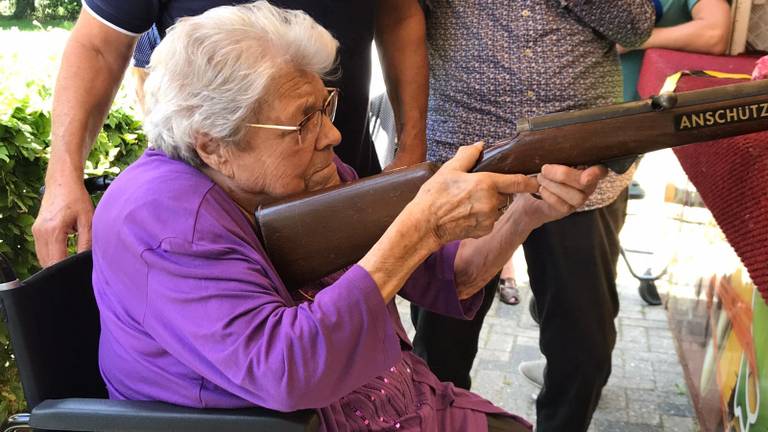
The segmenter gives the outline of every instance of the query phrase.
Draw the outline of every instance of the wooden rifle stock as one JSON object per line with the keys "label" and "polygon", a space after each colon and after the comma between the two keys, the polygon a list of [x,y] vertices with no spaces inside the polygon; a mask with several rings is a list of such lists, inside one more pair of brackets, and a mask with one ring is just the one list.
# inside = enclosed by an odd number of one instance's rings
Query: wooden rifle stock
{"label": "wooden rifle stock", "polygon": [[[529,174],[538,173],[543,164],[590,165],[605,163],[616,171],[621,171],[621,161],[651,151],[761,131],[768,130],[768,79],[677,94],[671,93],[640,101],[585,110],[551,114],[518,121],[517,135],[488,147],[473,171]],[[423,163],[319,191],[305,193],[258,209],[256,213],[257,230],[267,254],[285,282],[291,287],[315,280],[356,262],[373,246],[404,207],[438,168],[434,163]]]}

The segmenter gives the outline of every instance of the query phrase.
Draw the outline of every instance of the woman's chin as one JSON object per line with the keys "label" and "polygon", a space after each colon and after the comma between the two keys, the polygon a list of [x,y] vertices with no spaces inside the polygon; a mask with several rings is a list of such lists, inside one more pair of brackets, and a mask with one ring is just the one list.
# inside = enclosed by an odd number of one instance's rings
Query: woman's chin
{"label": "woman's chin", "polygon": [[338,174],[335,165],[332,163],[312,173],[306,181],[306,190],[313,191],[323,189],[339,183]]}

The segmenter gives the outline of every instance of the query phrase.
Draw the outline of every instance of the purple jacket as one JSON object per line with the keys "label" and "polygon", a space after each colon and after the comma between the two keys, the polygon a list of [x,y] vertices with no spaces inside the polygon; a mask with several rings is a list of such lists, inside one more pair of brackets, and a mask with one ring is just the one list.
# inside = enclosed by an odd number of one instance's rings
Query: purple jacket
{"label": "purple jacket", "polygon": [[[485,413],[506,413],[478,396],[439,381],[410,350],[410,345],[393,302],[385,305],[373,280],[363,268],[354,266],[318,294],[312,302],[295,303],[264,252],[247,219],[236,204],[204,174],[151,148],[112,184],[97,208],[93,224],[93,284],[101,315],[100,366],[111,397],[117,399],[164,401],[183,406],[236,408],[256,405],[282,411],[312,408],[319,410],[324,430],[487,430]],[[433,255],[412,274],[400,295],[437,312],[470,318],[480,303],[482,292],[462,303],[456,298],[452,267],[459,243],[452,243]],[[355,176],[351,169],[340,164],[339,171],[345,181]]]}

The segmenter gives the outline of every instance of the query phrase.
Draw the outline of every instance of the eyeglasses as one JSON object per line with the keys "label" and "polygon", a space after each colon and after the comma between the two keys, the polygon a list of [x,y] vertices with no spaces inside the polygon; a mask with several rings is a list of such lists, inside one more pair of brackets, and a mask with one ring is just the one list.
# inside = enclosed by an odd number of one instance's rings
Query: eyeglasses
{"label": "eyeglasses", "polygon": [[322,115],[327,116],[332,123],[334,121],[338,100],[339,88],[325,88],[329,93],[321,108],[307,115],[295,126],[280,125],[260,124],[246,124],[246,126],[260,128],[274,129],[286,131],[298,132],[299,138],[299,142],[301,145],[302,136],[312,136],[318,131],[322,122]]}

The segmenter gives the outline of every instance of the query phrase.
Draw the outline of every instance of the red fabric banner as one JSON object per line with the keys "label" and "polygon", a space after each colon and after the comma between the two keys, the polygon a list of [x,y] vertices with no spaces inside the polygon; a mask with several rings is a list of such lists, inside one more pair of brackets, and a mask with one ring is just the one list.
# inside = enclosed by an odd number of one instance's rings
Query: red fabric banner
{"label": "red fabric banner", "polygon": [[[738,137],[716,140],[694,146],[682,147],[674,150],[683,168],[749,273],[764,300],[768,303],[768,131]],[[689,53],[660,49],[649,49],[645,55],[638,85],[639,94],[644,98],[657,94],[668,76],[682,70],[712,70],[720,72],[751,74],[759,57],[745,56],[715,56]],[[743,80],[690,76],[682,76],[675,91],[681,92],[742,82]]]}

